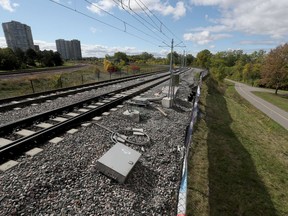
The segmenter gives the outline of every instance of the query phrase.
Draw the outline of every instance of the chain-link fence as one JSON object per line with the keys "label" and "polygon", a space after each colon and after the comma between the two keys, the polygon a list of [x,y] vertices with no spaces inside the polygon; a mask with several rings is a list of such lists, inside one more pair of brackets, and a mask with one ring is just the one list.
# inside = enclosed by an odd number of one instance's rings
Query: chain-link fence
{"label": "chain-link fence", "polygon": [[178,197],[177,216],[182,216],[186,215],[187,194],[187,179],[188,165],[187,165],[189,153],[190,146],[192,142],[192,134],[194,126],[197,120],[198,108],[198,103],[200,98],[202,82],[203,77],[204,77],[208,74],[207,70],[200,72],[199,82],[197,87],[197,91],[194,100],[193,107],[191,113],[191,117],[189,126],[187,128],[185,141],[184,146],[185,151],[182,169],[182,175],[181,180]]}

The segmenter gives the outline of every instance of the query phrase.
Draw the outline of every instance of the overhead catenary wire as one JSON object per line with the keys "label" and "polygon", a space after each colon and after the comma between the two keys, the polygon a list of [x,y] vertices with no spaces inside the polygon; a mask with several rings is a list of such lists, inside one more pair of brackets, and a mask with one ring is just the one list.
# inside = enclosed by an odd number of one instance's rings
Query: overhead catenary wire
{"label": "overhead catenary wire", "polygon": [[83,1],[88,2],[86,3],[90,4],[95,7],[107,14],[111,16],[117,20],[123,23],[125,28],[124,32],[128,31],[127,30],[126,26],[127,27],[128,26],[152,38],[161,42],[161,40],[160,40],[154,36],[149,34],[142,30],[134,26],[120,18],[98,6],[98,5],[90,1],[86,0]]}
{"label": "overhead catenary wire", "polygon": [[[156,33],[155,31],[148,26],[143,22],[144,21],[149,24],[150,25],[152,24],[150,23],[142,17],[137,13],[131,9],[129,5],[128,6],[122,2],[121,3],[116,0],[112,0],[120,7],[123,7],[121,8],[136,20],[148,30],[158,37],[158,38],[162,40],[163,41],[158,40],[161,42],[166,40],[164,39],[157,34]],[[156,27],[152,25],[153,29],[154,28]],[[142,22],[140,19],[144,20]],[[166,36],[165,33],[164,35]],[[167,38],[169,39],[168,36]],[[137,18],[138,17],[140,18]]]}
{"label": "overhead catenary wire", "polygon": [[74,12],[79,14],[96,21],[105,25],[112,28],[122,32],[124,32],[129,35],[137,38],[141,40],[151,44],[155,46],[159,46],[157,44],[141,37],[137,35],[127,31],[126,29],[126,31],[118,27],[112,25],[94,17],[82,12],[78,10],[63,4],[54,0],[49,0],[49,1],[54,3],[67,9]]}
{"label": "overhead catenary wire", "polygon": [[135,0],[140,2],[141,2],[141,3],[153,16],[154,17],[161,23],[161,26],[165,27],[173,36],[175,38],[184,44],[184,46],[185,46],[184,42],[176,36],[173,32],[174,31],[171,31],[158,17],[153,13],[154,12],[150,10],[142,1],[143,0]]}
{"label": "overhead catenary wire", "polygon": [[[147,31],[142,30],[138,27],[136,27],[128,22],[127,22],[111,13],[98,6],[98,5],[88,0],[83,0],[86,2],[104,12],[108,14],[119,21],[123,23],[123,28],[113,25],[81,11],[76,9],[76,6],[73,8],[59,1],[53,0],[48,0],[54,3],[67,9],[79,14],[96,21],[111,28],[115,29],[119,31],[124,32],[129,35],[151,44],[159,47],[159,44],[154,43],[156,42],[159,43],[167,45],[169,42],[161,37],[157,31],[163,35],[170,40],[170,39],[164,32],[163,28],[167,29],[169,32],[177,38],[177,40],[181,41],[179,44],[184,43],[164,24],[145,4],[140,0],[135,0],[135,1],[141,9],[151,21],[151,23],[145,19],[131,8],[130,2],[129,0],[128,5],[124,4],[122,0],[113,0],[116,4],[129,14],[152,33],[152,35],[147,33]],[[134,33],[129,30],[133,29],[141,33],[141,35]],[[143,35],[148,36],[154,40],[152,41],[143,37]],[[152,18],[152,15],[159,23],[159,27],[157,24]],[[152,29],[144,23],[147,23],[154,28]],[[151,14],[149,16],[148,12]]]}

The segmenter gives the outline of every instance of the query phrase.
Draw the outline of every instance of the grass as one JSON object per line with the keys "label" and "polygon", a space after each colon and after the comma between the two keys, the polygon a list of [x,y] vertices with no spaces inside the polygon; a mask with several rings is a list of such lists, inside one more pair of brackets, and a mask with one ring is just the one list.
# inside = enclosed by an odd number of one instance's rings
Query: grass
{"label": "grass", "polygon": [[256,109],[241,97],[236,91],[232,84],[227,84],[220,86],[209,77],[202,90],[201,103],[202,118],[197,125],[193,137],[193,147],[191,148],[189,164],[187,215],[213,215],[217,216],[234,215],[249,215],[254,216],[261,215],[288,215],[288,134],[286,130]]}
{"label": "grass", "polygon": [[[126,76],[133,75],[133,72],[119,72],[110,74],[104,71],[103,65],[93,65],[84,69],[82,68],[77,71],[71,72],[66,72],[55,74],[49,74],[49,72],[45,73],[46,74],[31,75],[20,78],[0,79],[0,99],[18,96],[21,95],[30,94],[34,92],[41,92],[56,89],[84,84],[89,83],[112,79]],[[144,73],[149,72],[156,71],[164,67],[155,66],[151,66],[151,67],[141,70],[140,73]]]}
{"label": "grass", "polygon": [[273,93],[266,92],[262,92],[254,91],[256,92],[252,92],[252,93],[261,98],[271,103],[287,112],[288,112],[288,91],[279,93],[277,95]]}

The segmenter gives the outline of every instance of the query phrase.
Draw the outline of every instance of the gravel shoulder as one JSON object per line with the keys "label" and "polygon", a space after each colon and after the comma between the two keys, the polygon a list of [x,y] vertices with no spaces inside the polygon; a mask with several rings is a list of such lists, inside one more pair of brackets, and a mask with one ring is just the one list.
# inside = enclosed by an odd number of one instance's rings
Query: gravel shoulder
{"label": "gravel shoulder", "polygon": [[288,112],[287,112],[268,102],[258,97],[252,93],[250,92],[255,91],[266,91],[270,92],[271,90],[264,89],[252,87],[242,83],[236,82],[232,80],[226,79],[229,81],[234,83],[235,84],[235,88],[239,94],[247,100],[253,105],[272,119],[281,125],[286,129],[288,130]]}
{"label": "gravel shoulder", "polygon": [[[186,82],[181,82],[176,101],[176,106],[172,109],[162,108],[169,117],[165,117],[156,108],[159,104],[155,103],[150,107],[132,107],[141,113],[141,120],[138,124],[126,118],[123,114],[127,107],[121,108],[102,119],[99,123],[115,131],[129,127],[142,128],[151,137],[151,144],[144,146],[128,144],[126,145],[143,154],[124,184],[120,184],[99,173],[95,167],[96,162],[113,144],[110,139],[110,133],[93,123],[87,127],[77,127],[79,131],[74,134],[62,134],[63,141],[57,144],[45,143],[40,147],[45,150],[33,157],[23,156],[17,160],[19,162],[18,166],[0,174],[0,215],[176,215],[178,189],[181,175],[182,157],[181,146],[183,146],[186,126],[188,125],[192,104],[186,100],[190,92],[191,78],[191,71],[181,76]],[[146,93],[146,97],[155,97],[154,93],[158,92],[167,82],[161,86],[156,87]]]}

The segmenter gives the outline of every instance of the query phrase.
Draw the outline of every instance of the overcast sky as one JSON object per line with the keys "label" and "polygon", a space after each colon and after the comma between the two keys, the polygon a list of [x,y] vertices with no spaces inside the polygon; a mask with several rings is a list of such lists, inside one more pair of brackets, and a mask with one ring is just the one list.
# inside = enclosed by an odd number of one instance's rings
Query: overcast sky
{"label": "overcast sky", "polygon": [[[185,52],[195,55],[203,49],[208,49],[212,52],[241,49],[248,53],[260,49],[269,50],[287,41],[288,31],[288,0],[188,0],[182,1],[168,0],[61,0],[24,0],[0,0],[0,22],[18,21],[31,27],[34,43],[40,45],[40,50],[49,49],[56,50],[55,39],[62,39],[68,40],[77,39],[81,41],[82,57],[102,57],[107,54],[112,55],[119,50],[128,54],[137,54],[143,52],[148,52],[158,56],[165,56],[169,52],[172,39],[174,39],[175,50],[179,53]],[[6,47],[4,32],[0,29],[0,47]]]}

